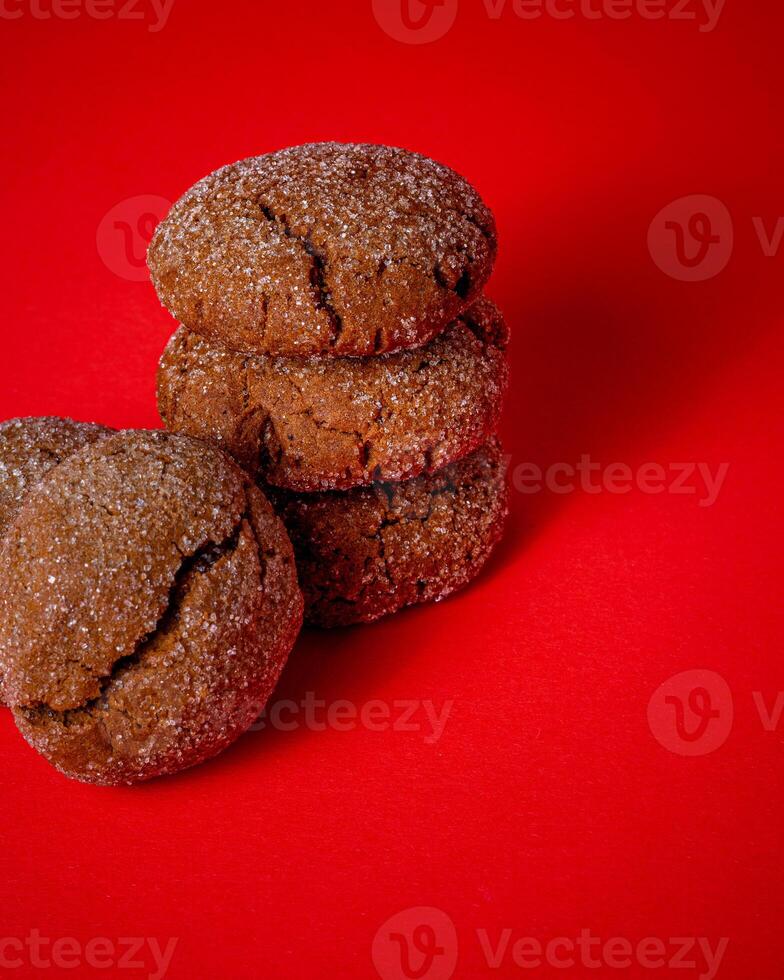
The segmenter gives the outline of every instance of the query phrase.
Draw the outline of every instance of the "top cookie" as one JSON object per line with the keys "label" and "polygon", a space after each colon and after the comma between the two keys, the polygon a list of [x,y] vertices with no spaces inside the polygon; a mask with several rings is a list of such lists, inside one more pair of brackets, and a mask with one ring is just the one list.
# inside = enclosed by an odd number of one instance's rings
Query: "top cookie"
{"label": "top cookie", "polygon": [[490,276],[498,246],[493,216],[471,185],[452,170],[418,154],[385,146],[326,143],[291,148],[227,166],[196,184],[176,203],[153,237],[147,260],[161,302],[186,327],[240,352],[296,356],[319,354],[364,356],[424,345],[473,302]]}

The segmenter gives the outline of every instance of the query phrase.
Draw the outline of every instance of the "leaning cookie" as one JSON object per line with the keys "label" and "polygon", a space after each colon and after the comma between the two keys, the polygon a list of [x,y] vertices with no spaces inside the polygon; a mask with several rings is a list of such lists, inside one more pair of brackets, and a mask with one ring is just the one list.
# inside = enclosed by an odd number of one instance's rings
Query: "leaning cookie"
{"label": "leaning cookie", "polygon": [[290,541],[265,497],[224,453],[188,438],[164,433],[126,432],[104,439],[64,461],[29,495],[0,549],[0,645],[8,697],[18,726],[27,741],[68,777],[105,785],[136,782],[185,769],[219,753],[247,729],[272,691],[299,629],[303,610]]}
{"label": "leaning cookie", "polygon": [[54,467],[80,449],[111,434],[112,430],[104,427],[55,417],[31,417],[10,420],[0,424],[0,538],[6,532],[29,491]]}
{"label": "leaning cookie", "polygon": [[[55,466],[82,448],[111,434],[112,430],[100,426],[54,417],[32,417],[9,420],[0,424],[0,538],[5,535],[31,488],[38,484]],[[0,705],[5,704],[2,675],[0,671]]]}
{"label": "leaning cookie", "polygon": [[332,627],[372,621],[410,605],[442,599],[476,578],[502,534],[508,506],[504,464],[499,443],[494,439],[467,458],[436,473],[399,484],[383,484],[342,493],[292,494],[285,491],[270,491],[293,540],[306,606],[306,620],[315,626]]}
{"label": "leaning cookie", "polygon": [[424,348],[376,357],[290,359],[240,355],[211,344],[184,329],[175,334],[161,361],[158,389],[160,413],[168,429],[215,442],[231,453],[249,473],[269,484],[301,492],[348,488],[379,482],[400,481],[433,472],[475,450],[496,430],[508,377],[506,326],[496,306],[483,298]]}
{"label": "leaning cookie", "polygon": [[421,346],[441,331],[477,297],[491,274],[498,246],[493,216],[471,185],[452,170],[418,154],[387,146],[323,143],[295,147],[226,166],[196,184],[175,205],[152,239],[148,257],[153,283],[164,306],[187,328],[237,351],[292,356],[320,354],[363,356]]}

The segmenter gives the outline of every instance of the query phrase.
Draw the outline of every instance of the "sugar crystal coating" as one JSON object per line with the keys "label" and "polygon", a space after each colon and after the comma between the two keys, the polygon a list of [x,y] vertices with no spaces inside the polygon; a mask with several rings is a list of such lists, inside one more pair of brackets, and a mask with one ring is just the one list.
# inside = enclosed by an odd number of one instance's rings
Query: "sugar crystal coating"
{"label": "sugar crystal coating", "polygon": [[494,218],[470,184],[452,170],[418,154],[397,148],[364,144],[319,143],[295,147],[226,166],[195,184],[174,206],[153,237],[148,256],[152,278],[164,306],[189,329],[241,352],[302,356],[317,354],[363,356],[421,346],[437,334],[477,297],[490,276],[498,247]]}
{"label": "sugar crystal coating", "polygon": [[158,432],[124,432],[100,441],[67,459],[30,493],[0,549],[0,647],[8,697],[21,732],[34,747],[67,775],[89,782],[111,784],[143,780],[189,767],[222,751],[250,725],[274,686],[299,628],[302,609],[290,541],[265,497],[224,453],[189,438]]}
{"label": "sugar crystal coating", "polygon": [[499,443],[494,438],[472,455],[435,473],[401,483],[383,484],[341,492],[302,494],[269,490],[294,543],[306,605],[306,620],[315,625],[329,627],[372,621],[413,604],[440,600],[468,584],[479,574],[502,534],[508,508],[504,461]]}
{"label": "sugar crystal coating", "polygon": [[497,307],[483,298],[424,348],[367,358],[274,358],[268,355],[246,356],[231,352],[182,329],[173,337],[161,361],[158,387],[160,414],[169,429],[213,441],[232,454],[244,468],[267,483],[302,492],[348,488],[383,481],[401,481],[434,471],[476,450],[496,429],[508,379],[507,328]]}
{"label": "sugar crystal coating", "polygon": [[49,471],[78,450],[110,434],[112,430],[101,426],[53,417],[33,417],[9,420],[0,424],[0,537],[5,533],[30,489],[47,475]]}
{"label": "sugar crystal coating", "polygon": [[[55,467],[78,450],[110,434],[112,430],[101,426],[54,417],[29,417],[9,420],[0,424],[0,539],[5,535],[31,489],[41,481]],[[5,703],[2,687],[2,674],[0,671],[0,705]]]}

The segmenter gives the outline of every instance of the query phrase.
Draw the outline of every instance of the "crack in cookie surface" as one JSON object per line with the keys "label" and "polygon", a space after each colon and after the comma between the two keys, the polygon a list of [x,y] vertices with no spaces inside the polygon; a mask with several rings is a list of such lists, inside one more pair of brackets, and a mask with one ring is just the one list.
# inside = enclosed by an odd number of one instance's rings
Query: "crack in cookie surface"
{"label": "crack in cookie surface", "polygon": [[317,308],[323,310],[329,319],[331,328],[331,347],[338,344],[342,330],[342,317],[333,304],[331,291],[327,282],[328,258],[324,251],[316,247],[309,235],[302,235],[295,233],[284,214],[277,214],[267,205],[262,203],[258,206],[266,219],[281,229],[286,238],[297,243],[311,261],[310,281],[315,293]]}
{"label": "crack in cookie surface", "polygon": [[340,493],[297,494],[284,491],[271,491],[290,532],[299,563],[306,600],[306,618],[311,624],[328,627],[372,621],[409,605],[441,599],[468,584],[480,572],[502,534],[508,506],[504,461],[498,441],[492,440],[475,453],[435,474],[400,483],[381,484]]}
{"label": "crack in cookie surface", "polygon": [[[229,537],[220,542],[208,541],[190,555],[184,556],[180,566],[175,573],[165,606],[153,630],[136,642],[133,649],[117,658],[108,672],[97,678],[101,689],[99,694],[85,701],[82,705],[64,710],[57,710],[45,703],[23,703],[16,706],[16,710],[23,711],[29,719],[36,713],[43,713],[67,726],[81,712],[88,713],[94,707],[104,704],[114,682],[123,677],[143,662],[145,651],[161,636],[176,626],[180,608],[187,595],[189,581],[194,574],[209,574],[210,569],[237,549],[242,531],[249,527],[249,514],[245,513]],[[260,562],[264,561],[259,554]]]}
{"label": "crack in cookie surface", "polygon": [[[54,470],[51,477],[32,492],[13,531],[3,544],[9,566],[24,571],[1,595],[4,658],[28,665],[8,681],[13,703],[46,703],[59,710],[75,706],[100,693],[99,683],[117,659],[128,654],[153,628],[164,611],[178,566],[207,541],[222,541],[232,533],[247,505],[243,475],[213,450],[161,433],[113,435],[83,450]],[[202,468],[202,484],[196,485],[190,477]]]}
{"label": "crack in cookie surface", "polygon": [[233,163],[196,183],[176,204],[157,230],[149,249],[149,265],[160,300],[183,325],[240,352],[304,357],[319,354],[358,356],[416,348],[432,339],[478,296],[489,277],[496,259],[497,241],[494,218],[470,184],[452,170],[417,154],[385,146],[328,143],[307,145]]}
{"label": "crack in cookie surface", "polygon": [[283,527],[264,496],[225,454],[190,438],[159,433],[122,433],[82,452],[58,469],[52,479],[33,493],[12,535],[4,541],[0,569],[0,648],[8,658],[8,687],[17,724],[27,741],[66,774],[85,781],[106,784],[138,781],[191,766],[221,751],[253,722],[276,682],[302,621],[302,605],[290,543]]}
{"label": "crack in cookie surface", "polygon": [[422,349],[366,358],[318,358],[305,359],[239,356],[182,329],[173,337],[162,358],[159,376],[159,408],[167,427],[218,443],[233,455],[250,473],[273,485],[304,492],[349,488],[378,481],[401,481],[436,470],[474,451],[496,429],[508,378],[507,329],[495,305],[483,299],[439,337]]}

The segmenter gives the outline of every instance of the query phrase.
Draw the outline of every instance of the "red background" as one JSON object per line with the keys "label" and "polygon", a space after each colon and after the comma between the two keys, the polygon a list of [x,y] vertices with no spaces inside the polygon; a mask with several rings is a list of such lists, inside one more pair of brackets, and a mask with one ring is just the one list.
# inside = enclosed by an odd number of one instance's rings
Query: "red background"
{"label": "red background", "polygon": [[[685,494],[514,494],[509,537],[480,581],[458,598],[363,629],[303,635],[281,685],[281,697],[368,700],[455,702],[444,736],[433,746],[417,732],[254,732],[212,765],[140,788],[108,790],[68,783],[24,745],[6,712],[0,718],[3,771],[0,937],[138,937],[179,938],[169,978],[376,977],[370,947],[384,920],[409,907],[433,906],[452,918],[460,945],[456,976],[699,976],[699,969],[541,969],[488,968],[475,930],[551,939],[590,930],[599,937],[729,937],[719,978],[771,980],[782,976],[782,733],[763,728],[752,695],[761,691],[769,707],[783,686],[781,600],[782,260],[764,255],[751,219],[762,216],[769,231],[783,212],[779,4],[728,0],[715,32],[700,32],[695,21],[599,18],[519,20],[510,7],[495,21],[478,0],[462,0],[455,25],[440,41],[416,46],[393,40],[378,27],[368,0],[347,3],[178,0],[163,31],[123,20],[0,19],[4,124],[1,139],[3,366],[0,415],[61,414],[123,426],[156,426],[154,366],[173,325],[149,286],[111,273],[96,246],[96,230],[110,208],[137,195],[179,196],[194,180],[235,159],[312,139],[367,140],[406,146],[448,163],[474,181],[498,217],[502,251],[489,292],[506,310],[514,333],[514,379],[503,431],[512,463],[576,462],[584,452],[600,463],[729,462],[727,481],[712,508]],[[726,270],[705,283],[676,282],[654,265],[646,241],[650,221],[669,201],[691,194],[716,195],[732,212],[736,246]],[[718,672],[733,692],[735,724],[725,744],[710,754],[686,759],[659,745],[647,722],[648,701],[669,676],[699,668]],[[105,975],[83,964],[69,975]]]}

